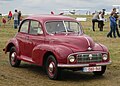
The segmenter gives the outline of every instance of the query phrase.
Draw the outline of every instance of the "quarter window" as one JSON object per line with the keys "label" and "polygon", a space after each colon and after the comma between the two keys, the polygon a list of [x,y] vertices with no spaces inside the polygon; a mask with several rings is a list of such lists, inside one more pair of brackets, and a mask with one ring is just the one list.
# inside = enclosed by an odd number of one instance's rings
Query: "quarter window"
{"label": "quarter window", "polygon": [[28,20],[24,22],[21,27],[20,32],[27,33],[28,33],[29,21]]}
{"label": "quarter window", "polygon": [[41,24],[37,21],[31,21],[29,34],[34,34],[35,35],[39,34],[43,34],[42,27],[41,29]]}

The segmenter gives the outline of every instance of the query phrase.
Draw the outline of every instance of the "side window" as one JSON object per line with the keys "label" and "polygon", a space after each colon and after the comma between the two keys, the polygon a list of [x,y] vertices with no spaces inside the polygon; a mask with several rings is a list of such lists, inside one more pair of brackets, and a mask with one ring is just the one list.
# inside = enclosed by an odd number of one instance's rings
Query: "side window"
{"label": "side window", "polygon": [[30,29],[29,34],[34,34],[35,35],[39,34],[43,34],[43,29],[42,31],[41,24],[37,21],[31,21],[30,25]]}
{"label": "side window", "polygon": [[20,29],[20,32],[28,33],[29,21],[28,19],[27,21],[25,21],[22,25]]}

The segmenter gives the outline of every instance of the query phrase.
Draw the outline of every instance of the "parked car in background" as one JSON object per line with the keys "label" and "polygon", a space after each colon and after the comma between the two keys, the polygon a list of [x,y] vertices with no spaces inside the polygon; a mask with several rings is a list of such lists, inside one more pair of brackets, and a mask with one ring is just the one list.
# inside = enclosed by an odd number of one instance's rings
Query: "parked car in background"
{"label": "parked car in background", "polygon": [[84,72],[92,72],[96,75],[103,75],[106,69],[106,66],[111,63],[111,62],[108,49],[103,45],[99,43],[95,43],[92,38],[85,34],[84,34],[80,24],[73,18],[65,16],[59,15],[34,15],[28,17],[22,21],[19,27],[18,33],[11,39],[9,41],[4,49],[5,53],[9,52],[9,61],[12,67],[17,67],[20,65],[21,61],[23,61],[35,64],[43,67],[45,70],[47,74],[50,79],[58,79],[60,76],[61,70],[65,69],[74,70],[80,70]]}

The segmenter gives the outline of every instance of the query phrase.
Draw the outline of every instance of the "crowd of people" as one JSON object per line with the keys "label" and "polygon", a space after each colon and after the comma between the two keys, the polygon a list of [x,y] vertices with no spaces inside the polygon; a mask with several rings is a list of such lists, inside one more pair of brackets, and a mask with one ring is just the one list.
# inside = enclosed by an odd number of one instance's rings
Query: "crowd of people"
{"label": "crowd of people", "polygon": [[12,15],[12,12],[10,10],[8,14],[8,19],[7,19],[4,17],[2,17],[2,22],[4,25],[4,27],[6,23],[11,21],[11,19],[14,19],[14,29],[17,29],[19,25],[21,20],[22,20],[21,11],[18,12],[15,8],[15,11]]}
{"label": "crowd of people", "polygon": [[[113,8],[109,18],[110,22],[110,30],[107,35],[107,37],[111,37],[112,39],[112,37],[116,38],[116,33],[119,38],[120,36],[120,35],[118,27],[118,25],[120,29],[120,21],[117,11],[116,13],[116,8]],[[104,16],[105,14],[105,9],[101,9],[103,10],[99,12],[95,12],[93,15],[92,22],[92,28],[94,32],[95,30],[95,23],[99,23],[98,24],[99,31],[103,31],[103,28],[105,20]],[[5,27],[6,22],[10,22],[12,18],[13,20],[14,18],[14,29],[17,29],[19,25],[21,20],[22,20],[21,11],[18,12],[15,8],[15,13],[14,11],[13,15],[11,11],[9,11],[8,16],[8,20],[5,19],[5,17],[2,17],[2,21]]]}
{"label": "crowd of people", "polygon": [[120,36],[120,34],[119,33],[117,21],[119,21],[120,24],[120,20],[118,19],[119,17],[117,11],[116,13],[116,8],[113,8],[112,12],[111,13],[109,19],[110,17],[110,31],[107,35],[107,37],[111,37],[112,39],[112,37],[116,38],[116,31],[118,36],[119,38]]}
{"label": "crowd of people", "polygon": [[[107,35],[107,37],[111,37],[112,39],[112,37],[116,38],[116,34],[117,32],[117,36],[120,37],[120,35],[118,27],[118,25],[120,29],[120,21],[117,11],[116,13],[116,8],[113,8],[112,13],[111,11],[109,19],[110,21],[110,30]],[[98,27],[100,31],[103,31],[103,28],[105,20],[104,16],[105,14],[105,9],[103,9],[103,10],[99,12],[95,12],[94,16],[93,14],[92,23],[92,28],[94,32],[95,30],[95,23],[97,22],[98,23]]]}

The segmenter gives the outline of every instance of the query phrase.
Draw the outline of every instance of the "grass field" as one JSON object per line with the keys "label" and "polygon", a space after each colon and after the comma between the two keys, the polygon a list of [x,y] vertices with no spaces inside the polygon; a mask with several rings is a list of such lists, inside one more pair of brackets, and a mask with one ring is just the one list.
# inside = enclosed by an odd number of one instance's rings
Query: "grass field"
{"label": "grass field", "polygon": [[[4,53],[2,50],[5,46],[8,40],[13,37],[17,32],[17,30],[13,29],[13,21],[10,21],[12,22],[6,24],[5,26],[1,24],[1,19],[0,22],[0,60],[0,86],[120,86],[120,48],[120,38],[107,38],[106,35],[108,33],[109,29],[109,22],[105,22],[104,31],[102,32],[99,31],[97,27],[95,27],[96,31],[94,32],[92,31],[91,26],[91,17],[93,16],[71,16],[74,17],[87,17],[87,21],[85,22],[81,22],[83,29],[85,33],[93,38],[95,42],[99,42],[107,46],[110,52],[110,56],[112,61],[112,64],[108,66],[108,67],[103,77],[98,77],[92,75],[94,74],[90,73],[74,72],[70,71],[66,71],[66,70],[62,72],[62,79],[60,80],[50,80],[47,76],[43,71],[42,68],[32,64],[30,64],[23,62],[22,63],[19,68],[14,68],[9,65],[8,56],[8,54],[4,54]],[[108,18],[108,16],[105,17]]]}

